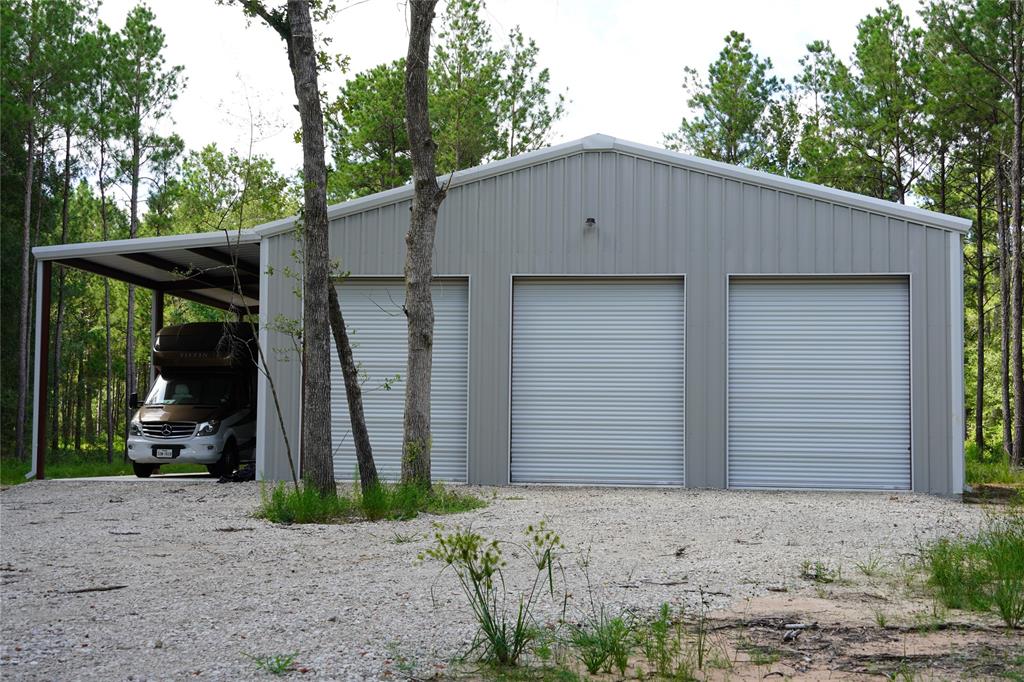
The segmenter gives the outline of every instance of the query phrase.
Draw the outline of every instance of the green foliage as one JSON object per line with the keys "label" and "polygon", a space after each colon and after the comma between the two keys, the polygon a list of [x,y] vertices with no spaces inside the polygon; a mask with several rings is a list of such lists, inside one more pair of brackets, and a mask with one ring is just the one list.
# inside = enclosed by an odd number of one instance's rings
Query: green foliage
{"label": "green foliage", "polygon": [[277,523],[292,524],[323,523],[343,523],[361,520],[409,520],[423,513],[438,515],[459,513],[483,507],[486,503],[475,496],[455,491],[436,484],[428,490],[418,486],[384,483],[362,495],[356,485],[349,493],[323,497],[311,486],[300,485],[297,489],[280,482],[269,490],[261,487],[261,504],[255,516]]}
{"label": "green foliage", "polygon": [[636,644],[633,629],[628,622],[628,616],[622,615],[610,619],[602,607],[596,617],[581,624],[570,626],[569,640],[574,648],[574,653],[590,674],[597,674],[600,670],[610,674],[613,667],[623,676],[629,664],[629,660]]}
{"label": "green foliage", "polygon": [[248,659],[252,660],[257,669],[271,674],[277,676],[281,676],[293,670],[295,661],[297,657],[297,653],[290,654],[278,654],[259,656],[244,654]]}
{"label": "green foliage", "polygon": [[[439,18],[435,52],[431,61],[428,86],[433,134],[438,147],[437,161],[439,172],[446,173],[542,147],[547,142],[552,125],[564,115],[564,95],[552,95],[549,70],[538,66],[539,47],[516,26],[510,29],[506,46],[497,46],[488,23],[484,18],[485,4],[479,0],[457,0],[449,3]],[[354,75],[325,110],[325,132],[333,154],[334,166],[329,178],[329,195],[332,200],[342,200],[399,186],[411,180],[411,167],[405,121],[403,58]]]}
{"label": "green foliage", "polygon": [[829,584],[838,581],[841,577],[841,572],[838,568],[834,568],[827,563],[819,560],[812,561],[808,560],[804,560],[801,565],[801,569],[800,574],[802,578],[818,584]]}
{"label": "green foliage", "polygon": [[[750,41],[741,33],[732,30],[726,38],[726,44],[716,61],[709,65],[706,83],[694,67],[684,69],[684,87],[688,95],[687,105],[698,112],[693,118],[683,120],[678,131],[665,136],[666,145],[675,149],[684,149],[702,157],[739,165],[750,165],[759,154],[764,155],[768,153],[761,145],[761,128],[766,111],[773,99],[782,90],[782,82],[770,74],[772,63],[768,58],[762,59],[752,52]],[[784,128],[787,117],[784,109],[777,113],[776,126]]]}
{"label": "green foliage", "polygon": [[938,540],[924,549],[922,559],[928,576],[927,583],[940,603],[945,607],[986,612],[994,609],[1009,627],[1016,628],[1024,626],[1024,509],[1014,508],[1007,512],[990,516],[986,526],[975,537]]}
{"label": "green foliage", "polygon": [[1011,466],[1009,457],[1001,448],[993,447],[980,450],[974,442],[965,444],[965,452],[966,480],[969,485],[992,483],[1019,485],[1024,485],[1024,469]]}
{"label": "green foliage", "polygon": [[[79,478],[103,476],[133,476],[132,464],[118,457],[111,464],[105,461],[105,448],[93,446],[83,452],[69,451],[50,453],[46,464],[45,473],[47,479]],[[3,457],[0,461],[0,485],[15,485],[27,482],[25,475],[30,471],[30,462]],[[158,473],[164,474],[183,473],[198,473],[207,471],[205,466],[188,464],[163,464]]]}
{"label": "green foliage", "polygon": [[443,570],[451,569],[456,576],[479,628],[468,651],[482,661],[504,666],[515,666],[529,645],[538,637],[538,627],[534,621],[533,610],[545,581],[552,597],[554,593],[553,571],[558,562],[558,553],[563,547],[560,538],[542,522],[536,526],[529,526],[526,531],[527,544],[518,546],[529,553],[536,571],[531,586],[514,597],[507,592],[503,572],[506,563],[500,541],[488,539],[468,528],[461,528],[446,534],[442,526],[435,534],[435,544],[419,556],[441,562]]}

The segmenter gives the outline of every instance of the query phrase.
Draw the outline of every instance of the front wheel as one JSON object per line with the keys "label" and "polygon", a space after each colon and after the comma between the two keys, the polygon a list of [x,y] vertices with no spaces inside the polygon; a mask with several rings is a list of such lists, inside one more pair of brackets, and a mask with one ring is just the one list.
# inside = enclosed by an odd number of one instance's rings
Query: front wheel
{"label": "front wheel", "polygon": [[132,465],[135,476],[141,478],[148,478],[157,469],[159,465],[154,464],[140,463],[132,461]]}
{"label": "front wheel", "polygon": [[235,469],[238,463],[238,452],[234,441],[229,441],[224,448],[220,459],[214,464],[207,465],[208,470],[211,475],[219,478],[231,476]]}

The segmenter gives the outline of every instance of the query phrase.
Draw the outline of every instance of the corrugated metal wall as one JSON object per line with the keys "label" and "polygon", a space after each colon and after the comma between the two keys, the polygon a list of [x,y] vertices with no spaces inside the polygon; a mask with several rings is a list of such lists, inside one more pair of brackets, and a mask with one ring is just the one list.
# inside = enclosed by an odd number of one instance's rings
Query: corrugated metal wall
{"label": "corrugated metal wall", "polygon": [[512,482],[677,485],[684,484],[685,380],[685,291],[682,279],[583,278],[535,279],[517,279],[513,285],[511,476]]}
{"label": "corrugated metal wall", "polygon": [[[364,411],[376,468],[383,479],[397,480],[401,474],[407,341],[407,324],[403,309],[405,299],[404,282],[400,280],[369,280],[350,278],[338,287],[339,299],[363,380],[362,385]],[[464,281],[435,282],[432,291],[435,316],[431,395],[431,473],[435,480],[465,482],[467,475],[467,407],[468,291]],[[332,339],[331,377],[332,387],[331,412],[335,478],[342,482],[357,479],[357,465],[343,377]]]}
{"label": "corrugated metal wall", "polygon": [[909,287],[906,279],[782,277],[763,279],[737,278],[730,281],[728,326],[728,466],[730,487],[744,488],[906,490],[911,488]]}
{"label": "corrugated metal wall", "polygon": [[[686,482],[692,487],[726,486],[726,320],[727,274],[846,273],[910,274],[911,280],[913,471],[916,490],[946,493],[955,489],[950,453],[957,449],[950,428],[952,365],[961,349],[951,348],[950,265],[955,242],[946,231],[850,207],[616,151],[586,151],[451,188],[440,212],[435,265],[437,274],[470,276],[470,481],[481,483],[508,483],[509,452],[509,371],[511,279],[513,274],[685,274],[687,291]],[[332,221],[331,252],[345,268],[359,275],[401,276],[410,202],[405,200]],[[270,264],[287,264],[290,245],[270,246]],[[272,318],[287,295],[274,292],[263,311]],[[596,229],[583,229],[587,217],[596,218]],[[289,237],[270,237],[271,245]]]}

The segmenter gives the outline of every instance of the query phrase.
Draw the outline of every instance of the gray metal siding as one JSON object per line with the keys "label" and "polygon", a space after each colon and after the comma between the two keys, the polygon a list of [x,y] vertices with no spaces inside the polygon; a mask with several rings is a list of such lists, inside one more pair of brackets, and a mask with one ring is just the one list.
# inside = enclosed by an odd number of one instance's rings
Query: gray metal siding
{"label": "gray metal siding", "polygon": [[[354,356],[361,373],[364,410],[376,467],[381,478],[396,481],[401,475],[403,417],[407,352],[407,326],[402,307],[405,299],[404,284],[401,280],[368,280],[350,279],[338,287],[339,299],[349,331]],[[467,470],[467,413],[468,293],[465,281],[434,282],[432,289],[435,318],[431,404],[432,450],[431,455],[432,476],[435,480],[465,482]],[[331,407],[335,478],[339,481],[353,480],[357,467],[342,373],[332,341],[331,375],[332,389]]]}
{"label": "gray metal siding", "polygon": [[[950,493],[950,377],[949,246],[945,231],[837,203],[615,151],[586,151],[452,187],[440,211],[434,270],[441,275],[470,275],[470,482],[507,484],[509,460],[509,407],[510,279],[513,273],[527,275],[686,274],[687,295],[687,357],[686,482],[693,487],[726,487],[726,302],[728,274],[909,273],[911,280],[912,389],[912,426],[915,490]],[[401,276],[404,258],[404,234],[408,226],[409,200],[332,221],[331,254],[356,275]],[[596,230],[582,229],[586,217],[597,219]]]}
{"label": "gray metal siding", "polygon": [[295,341],[286,331],[288,321],[301,321],[301,300],[297,294],[301,287],[301,281],[288,273],[299,270],[292,253],[298,247],[291,234],[284,234],[261,242],[261,264],[260,309],[261,319],[260,340],[268,371],[260,373],[258,379],[257,424],[257,472],[261,480],[292,480],[287,454],[286,439],[290,444],[295,468],[299,468],[301,384],[301,359],[295,347]]}
{"label": "gray metal siding", "polygon": [[780,488],[906,490],[911,487],[909,288],[906,279],[807,277],[803,278],[733,279],[729,290],[728,445],[729,486],[739,488]]}
{"label": "gray metal siding", "polygon": [[520,279],[513,284],[511,482],[682,485],[684,481],[685,292],[682,280],[564,278],[556,280]]}

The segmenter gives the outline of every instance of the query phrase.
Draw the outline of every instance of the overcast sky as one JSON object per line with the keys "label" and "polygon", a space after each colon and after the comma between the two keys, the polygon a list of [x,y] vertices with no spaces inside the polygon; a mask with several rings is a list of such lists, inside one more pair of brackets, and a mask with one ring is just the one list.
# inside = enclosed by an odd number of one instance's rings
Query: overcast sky
{"label": "overcast sky", "polygon": [[[554,88],[567,94],[566,116],[554,128],[553,144],[599,132],[641,143],[661,145],[663,134],[676,128],[685,110],[681,83],[683,66],[691,65],[703,72],[721,49],[725,35],[734,28],[747,34],[756,53],[772,58],[776,74],[791,81],[807,43],[816,39],[828,40],[843,59],[850,57],[858,21],[883,0],[604,0],[489,0],[485,12],[498,39],[516,24],[540,46],[540,63],[550,68]],[[248,150],[251,121],[257,121],[253,152],[273,157],[281,171],[290,173],[301,166],[301,150],[291,135],[299,124],[283,42],[268,28],[255,22],[248,25],[237,6],[219,6],[212,0],[149,0],[167,39],[167,63],[184,65],[188,85],[173,107],[174,127],[192,149],[214,141],[223,149]],[[405,55],[407,32],[404,0],[337,0],[341,10],[327,31],[333,38],[332,51],[350,56],[351,74]],[[136,0],[104,0],[99,16],[116,30]],[[320,86],[330,92],[336,91],[346,76],[332,74]],[[917,1],[900,0],[906,12],[916,14]]]}

